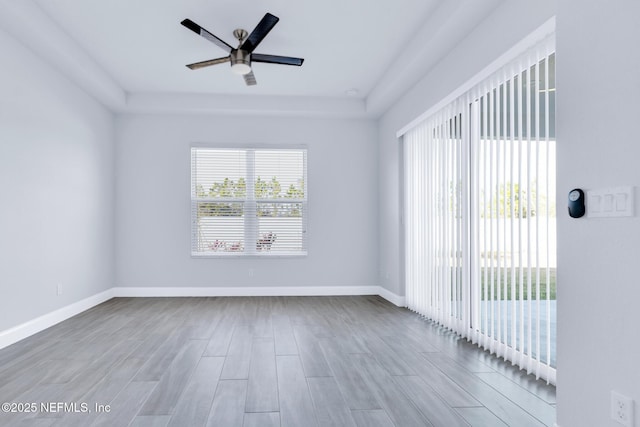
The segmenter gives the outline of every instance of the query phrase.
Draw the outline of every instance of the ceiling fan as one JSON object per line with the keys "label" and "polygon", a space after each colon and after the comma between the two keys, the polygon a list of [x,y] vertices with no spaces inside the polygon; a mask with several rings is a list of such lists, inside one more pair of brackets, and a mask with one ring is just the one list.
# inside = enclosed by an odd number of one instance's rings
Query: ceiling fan
{"label": "ceiling fan", "polygon": [[230,62],[232,71],[239,75],[243,75],[246,85],[251,86],[257,83],[251,67],[251,62],[257,62],[301,66],[304,60],[303,58],[290,57],[253,53],[254,50],[277,23],[279,18],[267,12],[250,35],[245,29],[237,29],[232,33],[239,43],[237,48],[233,48],[232,46],[189,19],[182,20],[181,24],[192,31],[210,41],[230,54],[227,56],[186,65],[190,69],[194,70],[213,65]]}

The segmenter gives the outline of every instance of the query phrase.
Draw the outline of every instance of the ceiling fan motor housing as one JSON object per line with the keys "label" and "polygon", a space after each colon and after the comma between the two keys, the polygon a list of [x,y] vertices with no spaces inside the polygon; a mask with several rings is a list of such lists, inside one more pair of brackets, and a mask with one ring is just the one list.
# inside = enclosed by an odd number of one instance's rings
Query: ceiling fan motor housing
{"label": "ceiling fan motor housing", "polygon": [[251,69],[251,54],[245,50],[239,49],[233,49],[230,54],[230,58],[231,66],[234,71],[237,70],[239,74],[247,74]]}

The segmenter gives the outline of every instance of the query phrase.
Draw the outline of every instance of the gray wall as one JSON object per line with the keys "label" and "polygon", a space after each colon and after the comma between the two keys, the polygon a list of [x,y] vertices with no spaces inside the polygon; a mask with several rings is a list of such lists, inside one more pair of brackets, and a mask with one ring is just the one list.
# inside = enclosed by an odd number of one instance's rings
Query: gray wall
{"label": "gray wall", "polygon": [[[117,119],[117,269],[116,284],[123,287],[174,286],[178,287],[269,286],[377,286],[377,198],[376,189],[377,161],[375,126],[374,121],[262,117],[245,117],[153,115],[129,115]],[[253,144],[308,145],[308,256],[299,258],[190,258],[190,147],[191,143],[211,143],[242,146]]]}
{"label": "gray wall", "polygon": [[[640,354],[640,311],[637,306],[640,299],[639,261],[640,257],[640,205],[638,201],[640,181],[640,145],[635,125],[640,117],[640,50],[637,46],[640,42],[640,2],[631,0],[593,1],[566,0],[558,2],[557,28],[558,130],[558,208],[558,256],[558,423],[561,427],[584,426],[620,426],[609,419],[610,391],[616,389],[636,401],[636,426],[640,424],[639,410],[640,398],[640,369],[638,365]],[[573,188],[593,189],[630,184],[636,187],[635,218],[572,219],[559,208],[566,205],[567,192]]]}
{"label": "gray wall", "polygon": [[[0,331],[7,329],[110,288],[114,278],[114,189],[113,170],[114,148],[113,115],[7,34],[0,30],[0,50],[4,59],[0,70]],[[62,295],[57,296],[56,287],[62,284]]]}

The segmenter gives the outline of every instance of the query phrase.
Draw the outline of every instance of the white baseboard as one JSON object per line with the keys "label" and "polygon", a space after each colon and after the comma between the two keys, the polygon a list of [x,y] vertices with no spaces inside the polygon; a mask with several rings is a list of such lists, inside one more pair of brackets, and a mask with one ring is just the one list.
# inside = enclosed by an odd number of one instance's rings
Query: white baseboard
{"label": "white baseboard", "polygon": [[405,307],[405,297],[399,296],[380,286],[315,286],[313,287],[115,287],[44,315],[4,331],[0,331],[0,349],[8,346],[76,315],[108,300],[115,297],[194,297],[235,296],[337,296],[360,295],[378,295],[395,305],[401,307]]}
{"label": "white baseboard", "polygon": [[115,297],[199,297],[234,296],[326,296],[349,295],[379,295],[379,286],[314,286],[312,287],[119,287],[113,288]]}
{"label": "white baseboard", "polygon": [[400,296],[390,291],[383,287],[379,286],[379,291],[378,295],[390,302],[399,307],[406,307],[406,299],[404,296]]}
{"label": "white baseboard", "polygon": [[74,316],[114,297],[113,288],[105,291],[56,310],[6,330],[0,332],[0,349],[8,346]]}
{"label": "white baseboard", "polygon": [[380,286],[314,286],[312,287],[119,287],[113,288],[114,297],[205,297],[228,296],[336,296],[359,295],[378,295],[397,306],[405,307],[405,298],[397,295]]}

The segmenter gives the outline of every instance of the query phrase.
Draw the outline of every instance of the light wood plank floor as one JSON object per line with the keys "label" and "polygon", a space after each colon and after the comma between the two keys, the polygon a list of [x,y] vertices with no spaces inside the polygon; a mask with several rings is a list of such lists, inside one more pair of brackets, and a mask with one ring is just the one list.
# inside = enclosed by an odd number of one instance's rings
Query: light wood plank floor
{"label": "light wood plank floor", "polygon": [[349,297],[116,298],[0,351],[0,402],[14,402],[13,409],[32,409],[21,413],[0,413],[0,425],[37,426],[300,426],[437,426],[552,426],[555,418],[555,388],[533,378],[407,310],[396,307],[377,296]]}

